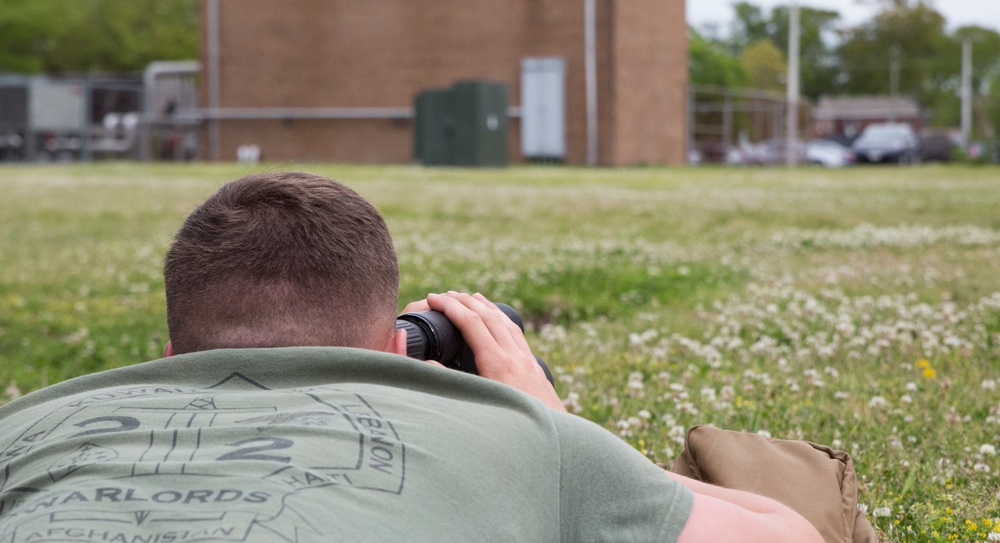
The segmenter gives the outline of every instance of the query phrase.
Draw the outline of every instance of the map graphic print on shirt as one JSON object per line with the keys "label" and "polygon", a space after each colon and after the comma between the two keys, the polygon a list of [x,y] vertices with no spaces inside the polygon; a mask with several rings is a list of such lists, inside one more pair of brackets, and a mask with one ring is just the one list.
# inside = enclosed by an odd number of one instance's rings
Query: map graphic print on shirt
{"label": "map graphic print on shirt", "polygon": [[310,499],[309,492],[318,489],[400,495],[405,483],[405,447],[392,424],[365,397],[330,386],[274,390],[236,372],[217,383],[201,388],[147,385],[104,389],[89,396],[77,395],[64,403],[48,402],[54,408],[32,422],[18,435],[0,436],[0,543],[59,541],[106,541],[171,543],[207,539],[241,541],[261,539],[296,541],[299,533],[321,533],[296,511],[296,503]]}

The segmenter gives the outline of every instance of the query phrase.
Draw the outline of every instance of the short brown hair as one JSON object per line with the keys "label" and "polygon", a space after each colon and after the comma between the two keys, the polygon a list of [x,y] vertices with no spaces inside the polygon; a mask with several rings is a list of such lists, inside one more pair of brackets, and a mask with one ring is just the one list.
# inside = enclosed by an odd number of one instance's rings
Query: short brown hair
{"label": "short brown hair", "polygon": [[174,351],[180,353],[220,348],[265,347],[316,345],[380,348],[392,333],[398,301],[398,265],[388,228],[376,209],[353,190],[330,179],[305,173],[281,172],[247,176],[222,187],[187,218],[166,255],[164,269],[168,327]]}

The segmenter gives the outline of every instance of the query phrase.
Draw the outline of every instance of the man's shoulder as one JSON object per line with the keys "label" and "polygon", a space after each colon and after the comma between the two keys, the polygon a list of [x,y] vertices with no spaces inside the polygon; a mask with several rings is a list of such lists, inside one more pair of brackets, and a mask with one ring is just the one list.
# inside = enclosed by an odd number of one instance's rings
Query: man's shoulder
{"label": "man's shoulder", "polygon": [[276,348],[222,349],[182,354],[73,378],[30,393],[0,408],[0,419],[18,411],[52,401],[62,402],[70,398],[130,389],[155,387],[212,390],[254,391],[304,388],[332,385],[343,387],[383,388],[405,395],[437,396],[446,400],[500,406],[543,413],[535,400],[511,388],[483,378],[394,354],[347,347],[284,347]]}

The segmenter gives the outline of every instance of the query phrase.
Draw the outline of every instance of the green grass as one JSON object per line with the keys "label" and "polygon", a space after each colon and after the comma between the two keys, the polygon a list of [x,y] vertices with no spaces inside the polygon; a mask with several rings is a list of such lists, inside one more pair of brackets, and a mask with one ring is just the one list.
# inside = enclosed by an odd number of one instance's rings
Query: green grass
{"label": "green grass", "polygon": [[656,461],[669,464],[680,451],[684,429],[699,423],[830,444],[851,452],[863,481],[861,498],[875,524],[899,541],[981,541],[1000,529],[1000,456],[1000,171],[996,169],[953,167],[821,169],[600,169],[517,167],[501,170],[431,169],[404,166],[278,165],[145,165],[104,163],[95,165],[3,167],[0,176],[0,392],[9,397],[75,376],[158,357],[166,338],[161,271],[163,253],[186,214],[223,182],[263,169],[303,169],[343,180],[375,203],[386,216],[400,253],[402,302],[447,289],[479,291],[522,311],[534,349],[553,369],[568,408],[611,429]]}

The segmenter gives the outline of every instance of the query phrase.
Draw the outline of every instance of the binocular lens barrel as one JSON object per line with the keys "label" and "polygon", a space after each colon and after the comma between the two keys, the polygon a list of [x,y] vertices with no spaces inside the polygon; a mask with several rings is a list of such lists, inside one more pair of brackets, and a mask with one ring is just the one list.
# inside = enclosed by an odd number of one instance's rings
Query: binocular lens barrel
{"label": "binocular lens barrel", "polygon": [[[419,360],[435,360],[450,368],[473,374],[478,374],[473,354],[458,330],[442,312],[430,311],[413,312],[400,315],[396,322],[396,330],[405,329],[407,336],[407,356]],[[497,303],[497,307],[523,330],[523,321],[514,309],[505,304]],[[546,364],[536,356],[536,360],[544,371],[550,383],[555,382]]]}
{"label": "binocular lens barrel", "polygon": [[436,360],[449,367],[456,358],[461,341],[461,337],[457,330],[444,314],[434,311],[425,311],[404,314],[396,321],[396,329],[405,329],[407,333],[407,349],[406,356],[421,360]]}

